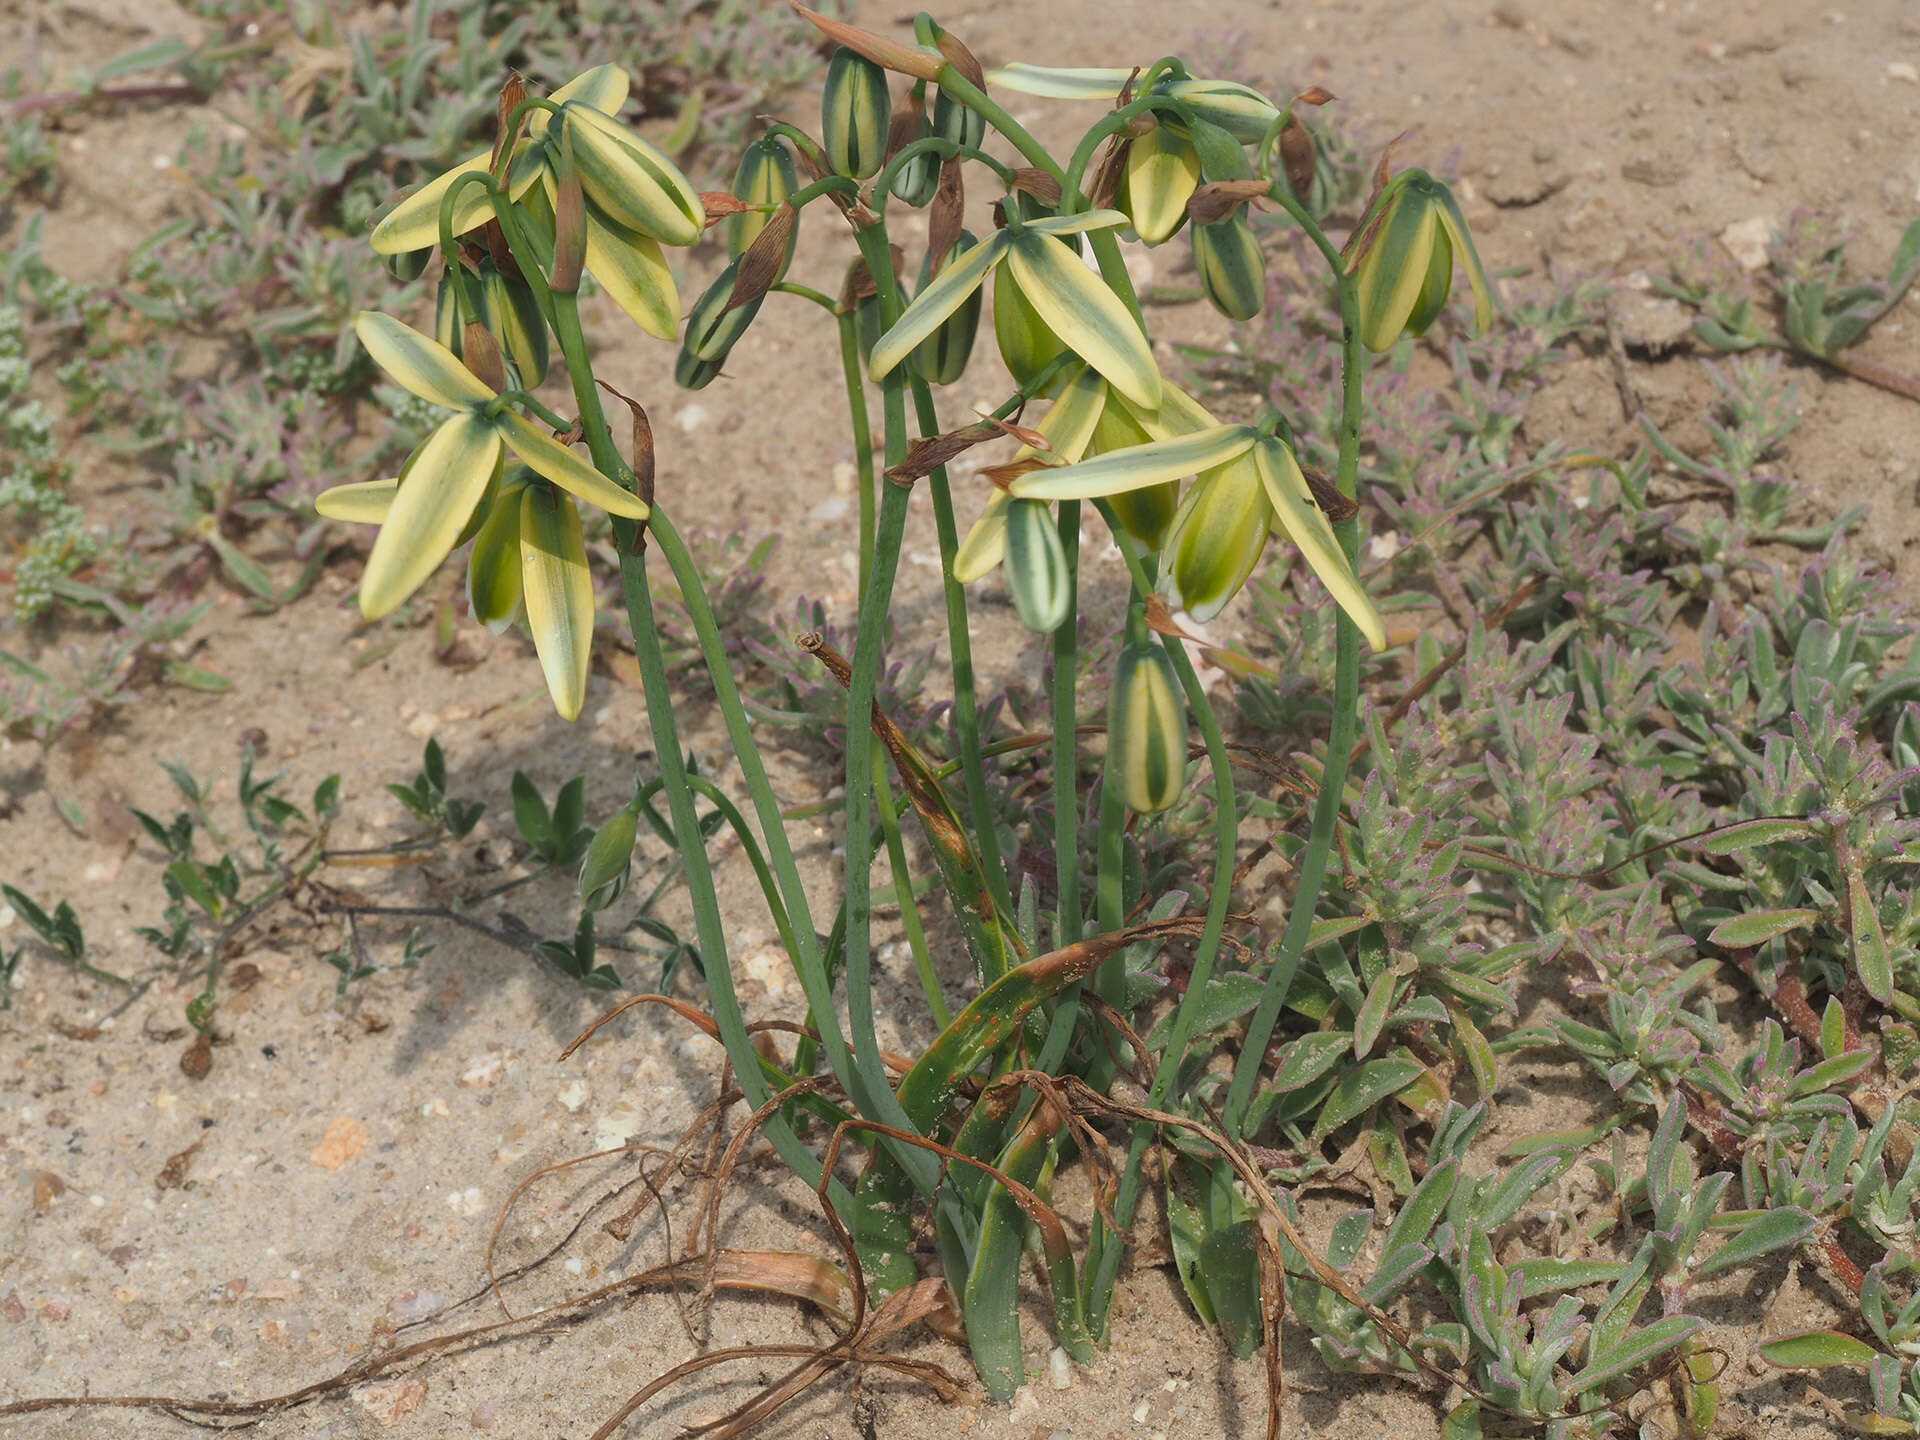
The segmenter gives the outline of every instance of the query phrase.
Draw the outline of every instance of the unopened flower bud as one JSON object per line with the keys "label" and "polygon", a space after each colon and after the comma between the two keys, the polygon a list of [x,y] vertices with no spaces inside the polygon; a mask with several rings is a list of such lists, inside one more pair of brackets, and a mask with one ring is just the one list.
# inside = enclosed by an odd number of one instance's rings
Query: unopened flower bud
{"label": "unopened flower bud", "polygon": [[1065,621],[1074,599],[1073,578],[1050,506],[1043,501],[1015,499],[1007,506],[1004,566],[1015,609],[1028,629],[1039,634],[1051,633]]}
{"label": "unopened flower bud", "polygon": [[877,63],[843,46],[835,52],[829,64],[823,93],[822,136],[828,163],[835,173],[863,180],[877,173],[884,161],[891,119],[891,109],[886,73]]}
{"label": "unopened flower bud", "polygon": [[627,884],[637,837],[638,803],[629,803],[614,814],[597,830],[583,860],[578,879],[578,892],[584,904],[591,910],[602,910],[617,900]]}
{"label": "unopened flower bud", "polygon": [[1160,643],[1149,641],[1125,645],[1116,663],[1109,707],[1106,770],[1108,784],[1117,786],[1127,808],[1148,815],[1167,809],[1177,802],[1184,783],[1187,763],[1188,725],[1186,706],[1174,667]]}

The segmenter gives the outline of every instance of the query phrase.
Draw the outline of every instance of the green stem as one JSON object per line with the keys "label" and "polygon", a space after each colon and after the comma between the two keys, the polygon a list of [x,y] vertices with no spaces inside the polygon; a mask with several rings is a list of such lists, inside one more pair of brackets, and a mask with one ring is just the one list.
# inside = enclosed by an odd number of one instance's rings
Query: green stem
{"label": "green stem", "polygon": [[[671,697],[666,661],[659,640],[645,555],[636,522],[613,517],[623,588],[654,742],[675,833],[679,837],[715,1023],[748,1104],[757,1107],[771,1095],[732,983],[724,928],[711,866],[703,845]],[[555,325],[593,462],[607,477],[633,483],[607,428],[579,321],[575,295],[553,294]],[[795,1173],[812,1183],[819,1177],[819,1161],[794,1132],[786,1116],[775,1115],[765,1128],[770,1142]],[[696,629],[712,630],[710,613],[706,613],[696,571],[690,587],[682,577],[681,588]],[[803,946],[813,940],[812,922],[802,892],[787,895],[789,912]],[[766,825],[767,809],[760,809],[768,841],[779,858],[786,849],[774,802],[775,825]],[[831,1193],[836,1208],[851,1214],[852,1196],[835,1180]],[[713,667],[716,690],[732,690],[730,675],[723,664]],[[652,521],[664,537],[673,535],[670,525],[657,510]],[[755,800],[773,799],[761,773]],[[744,771],[750,755],[757,769],[757,754],[749,743],[741,757]],[[798,880],[788,853],[785,866]]]}
{"label": "green stem", "polygon": [[[975,686],[968,605],[964,587],[953,575],[959,544],[949,480],[944,465],[927,476],[940,551],[954,704],[954,726],[974,839],[990,897],[999,916],[1012,916],[1013,905],[986,780]],[[910,378],[919,429],[926,438],[938,433],[938,420],[929,385],[916,374]],[[987,985],[1001,977],[994,973],[981,978]]]}
{"label": "green stem", "polygon": [[875,772],[875,800],[889,858],[889,867],[902,922],[923,992],[938,1029],[944,1031],[951,1023],[951,1012],[944,1000],[915,903],[911,876],[896,808],[889,783],[882,769]]}
{"label": "green stem", "polygon": [[[878,665],[905,528],[910,490],[890,483],[884,489],[877,518],[872,567],[860,602],[846,712],[848,733],[845,793],[846,999],[855,1070],[871,1089],[858,1103],[868,1117],[899,1128],[919,1131],[889,1086],[877,1043],[871,970],[871,810],[873,798],[872,744],[864,742],[877,688]],[[900,310],[884,228],[868,224],[855,233],[875,285],[884,323],[894,323]],[[905,460],[907,445],[903,377],[897,369],[882,382],[886,464],[890,467]],[[890,1148],[921,1194],[932,1194],[942,1171],[932,1156],[917,1147],[894,1143]]]}
{"label": "green stem", "polygon": [[[1205,692],[1179,639],[1164,635],[1160,639],[1179,678],[1208,753],[1215,799],[1215,858],[1207,912],[1191,968],[1186,992],[1174,1014],[1168,1038],[1146,1101],[1150,1108],[1164,1108],[1178,1075],[1218,953],[1231,900],[1239,818],[1234,783],[1224,739]],[[1153,1134],[1153,1127],[1142,1123],[1133,1128],[1126,1162],[1111,1209],[1119,1229],[1129,1228],[1138,1205],[1143,1180],[1142,1161]],[[1123,1249],[1119,1244],[1103,1245],[1096,1265],[1091,1258],[1087,1270],[1087,1321],[1094,1334],[1103,1334]],[[1151,593],[1152,580],[1135,547],[1105,500],[1096,502],[1125,561],[1137,594]]]}
{"label": "green stem", "polygon": [[1066,499],[1058,506],[1057,527],[1067,564],[1071,597],[1067,613],[1052,635],[1053,674],[1051,692],[1052,750],[1056,900],[1055,949],[1074,944],[1081,938],[1082,918],[1079,890],[1079,840],[1077,701],[1077,590],[1080,519],[1080,502]]}
{"label": "green stem", "polygon": [[[1357,726],[1360,660],[1358,629],[1342,609],[1336,615],[1336,671],[1329,738],[1307,846],[1299,861],[1293,902],[1279,950],[1250,1023],[1236,1063],[1221,1117],[1227,1135],[1238,1137],[1252,1101],[1267,1048],[1303,956],[1328,865]],[[1276,184],[1272,190],[1322,252],[1339,280],[1343,333],[1341,426],[1336,481],[1342,496],[1355,497],[1366,363],[1360,340],[1356,281],[1342,267],[1337,250],[1283,184]],[[1332,527],[1350,567],[1356,562],[1358,524],[1350,518]]]}
{"label": "green stem", "polygon": [[876,502],[876,484],[869,414],[865,394],[858,345],[857,315],[852,311],[837,316],[844,381],[847,394],[855,456],[858,509],[857,594],[865,596],[875,536]]}

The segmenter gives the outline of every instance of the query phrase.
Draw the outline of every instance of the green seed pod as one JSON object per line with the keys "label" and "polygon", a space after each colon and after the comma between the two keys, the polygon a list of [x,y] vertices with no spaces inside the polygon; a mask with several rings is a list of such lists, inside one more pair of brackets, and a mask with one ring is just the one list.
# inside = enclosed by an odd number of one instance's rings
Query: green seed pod
{"label": "green seed pod", "polygon": [[1115,666],[1108,720],[1106,783],[1117,786],[1126,806],[1137,813],[1150,814],[1168,809],[1177,802],[1184,783],[1187,762],[1188,720],[1184,699],[1173,665],[1161,645],[1150,641],[1125,645]]}
{"label": "green seed pod", "polygon": [[[727,221],[727,241],[730,258],[737,259],[745,252],[771,219],[771,209],[786,201],[798,187],[797,169],[791,153],[783,142],[773,137],[762,137],[746,147],[737,170],[732,192],[741,201],[769,209],[747,211],[730,217]],[[797,225],[788,243],[785,260],[790,261],[797,236]],[[783,262],[780,273],[783,278],[787,264]]]}
{"label": "green seed pod", "polygon": [[1245,321],[1260,313],[1265,297],[1264,255],[1243,207],[1226,221],[1192,227],[1193,260],[1204,294],[1215,309],[1230,320]]}
{"label": "green seed pod", "polygon": [[891,108],[886,73],[880,65],[843,46],[830,59],[823,95],[822,136],[829,165],[835,173],[857,179],[869,178],[882,167],[891,118]]}
{"label": "green seed pod", "polygon": [[601,910],[615,902],[624,891],[630,874],[637,836],[638,804],[630,803],[612,815],[596,832],[584,857],[578,879],[578,893],[588,910]]}
{"label": "green seed pod", "polygon": [[1192,142],[1179,127],[1163,120],[1149,133],[1134,139],[1129,147],[1116,200],[1117,207],[1128,216],[1138,237],[1147,245],[1157,245],[1172,237],[1187,219],[1186,206],[1201,180],[1200,157]]}
{"label": "green seed pod", "polygon": [[1017,384],[1026,385],[1043,369],[1066,350],[1066,345],[1041,318],[1022,292],[1009,267],[1001,266],[995,274],[993,303],[995,335],[1003,360]]}
{"label": "green seed pod", "polygon": [[510,277],[490,264],[482,264],[482,280],[487,312],[486,323],[506,357],[515,366],[522,387],[535,389],[545,379],[549,360],[548,335],[546,324],[531,290],[524,281]]}
{"label": "green seed pod", "polygon": [[760,298],[733,309],[729,308],[740,261],[734,261],[728,265],[696,303],[688,317],[682,346],[700,360],[722,362],[750,325],[762,302]]}
{"label": "green seed pod", "polygon": [[[948,385],[957,382],[965,371],[976,337],[983,304],[982,292],[977,288],[965,303],[915,349],[913,361],[918,371],[930,384]],[[970,249],[978,242],[971,233],[963,231],[947,258]],[[931,279],[931,255],[923,261],[918,290],[923,292]]]}
{"label": "green seed pod", "polygon": [[411,282],[422,275],[435,251],[434,246],[417,250],[383,255],[383,264],[392,278],[402,283]]}
{"label": "green seed pod", "polygon": [[981,146],[985,133],[985,119],[976,111],[951,99],[945,92],[941,91],[936,94],[932,117],[932,131],[938,137],[976,149]]}
{"label": "green seed pod", "polygon": [[1004,564],[1015,608],[1026,628],[1037,633],[1051,633],[1067,619],[1073,599],[1073,579],[1050,507],[1043,501],[1014,499],[1007,508]]}

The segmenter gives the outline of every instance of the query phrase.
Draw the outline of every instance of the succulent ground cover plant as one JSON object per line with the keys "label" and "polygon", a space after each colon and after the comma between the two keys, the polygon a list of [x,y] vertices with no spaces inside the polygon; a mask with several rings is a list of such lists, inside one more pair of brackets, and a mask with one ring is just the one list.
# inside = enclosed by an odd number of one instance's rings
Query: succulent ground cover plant
{"label": "succulent ground cover plant", "polygon": [[[1702,1292],[1801,1261],[1849,1312],[1840,1327],[1766,1338],[1775,1365],[1864,1371],[1855,1424],[1873,1434],[1914,1431],[1915,1062],[1920,1056],[1920,654],[1887,580],[1848,551],[1851,516],[1811,525],[1769,460],[1798,415],[1793,375],[1776,356],[1715,367],[1709,454],[1687,454],[1653,427],[1626,460],[1514,442],[1544,372],[1599,328],[1600,281],[1489,277],[1447,184],[1381,156],[1369,187],[1348,183],[1316,89],[1281,100],[1171,58],[1124,70],[982,69],[962,42],[923,14],[909,44],[803,12],[832,44],[818,132],[775,122],[745,150],[731,192],[703,192],[624,120],[631,76],[606,62],[549,89],[509,79],[491,146],[386,208],[371,233],[397,273],[439,284],[434,335],[373,309],[353,319],[366,358],[407,395],[385,470],[320,492],[319,516],[380,526],[358,595],[366,616],[391,613],[463,544],[471,614],[530,631],[555,711],[576,717],[596,628],[595,555],[610,552],[656,749],[629,802],[590,828],[577,782],[547,798],[516,776],[515,827],[540,876],[577,868],[578,926],[532,950],[583,984],[618,986],[603,941],[639,930],[704,981],[705,1007],[652,995],[720,1042],[747,1121],[701,1180],[713,1206],[746,1148],[764,1140],[818,1195],[835,1262],[696,1248],[632,1282],[772,1289],[820,1307],[837,1333],[713,1429],[742,1434],[840,1366],[881,1365],[951,1395],[1011,1396],[1027,1378],[1019,1298],[1030,1268],[1066,1356],[1090,1361],[1107,1339],[1123,1256],[1157,1215],[1194,1316],[1242,1357],[1264,1350],[1277,1429],[1283,1317],[1307,1328],[1318,1364],[1422,1387],[1448,1433],[1622,1434],[1661,1406],[1659,1433],[1713,1434],[1725,1361]],[[598,375],[577,297],[590,274],[642,330],[679,343],[678,383],[712,384],[768,304],[811,305],[840,345],[859,480],[857,622],[838,630],[810,610],[797,648],[752,615],[752,561],[725,575],[675,524],[645,408]],[[142,827],[175,858],[161,950],[209,955],[234,912],[308,886],[339,788],[296,809],[246,767],[237,788],[259,858],[204,858],[204,785],[175,776],[189,811]],[[743,1007],[706,842],[726,831],[744,848],[809,1009],[805,1024],[768,1028]],[[1185,229],[1202,295],[1236,326],[1234,347],[1163,371],[1118,243],[1169,244]],[[842,767],[839,890],[806,885],[764,756],[796,732]],[[1543,1056],[1575,1060],[1610,1097],[1587,1127],[1491,1143],[1516,1070]],[[874,1007],[875,910],[898,903],[936,1038],[910,1057],[882,1053]],[[912,507],[935,520],[947,636],[934,655],[902,656],[889,626]],[[980,694],[967,615],[986,585],[1004,586],[1037,654],[1038,685]],[[967,373],[988,308],[1013,389],[989,415],[943,430],[934,393]],[[435,748],[396,795],[432,842],[477,820]],[[992,98],[1005,90],[1088,106],[1094,122],[1063,161]],[[746,804],[688,764],[679,727],[690,700],[723,716]],[[1083,605],[1086,529],[1096,518],[1129,575],[1124,614]],[[732,263],[684,306],[665,254],[724,223]],[[854,242],[839,296],[786,278],[801,230]],[[882,1343],[935,1313],[967,1344],[972,1379]],[[659,849],[690,900],[696,934],[665,931],[634,877]],[[929,958],[922,904],[961,938],[979,993],[956,1006]],[[47,952],[85,964],[79,916],[9,892]],[[613,1435],[666,1388],[745,1352],[716,1351],[646,1385],[599,1432]],[[922,264],[894,244],[903,208],[926,210]],[[983,445],[992,456],[961,503],[948,464]],[[1855,320],[1904,283],[1904,253],[1886,287],[1833,302]],[[991,229],[964,229],[967,184],[992,196]],[[1265,942],[1247,911],[1277,892],[1285,913]],[[649,1188],[690,1165],[678,1151],[645,1172]],[[1310,1221],[1329,1194],[1369,1203]]]}

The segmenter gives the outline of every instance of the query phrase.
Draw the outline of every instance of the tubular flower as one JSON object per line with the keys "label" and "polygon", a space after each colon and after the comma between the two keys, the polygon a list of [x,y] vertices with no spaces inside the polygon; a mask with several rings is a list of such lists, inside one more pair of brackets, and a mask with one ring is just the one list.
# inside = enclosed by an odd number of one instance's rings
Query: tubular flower
{"label": "tubular flower", "polygon": [[1163,121],[1129,143],[1116,204],[1129,216],[1139,240],[1152,247],[1171,238],[1187,220],[1187,205],[1201,181],[1201,156],[1182,127]]}
{"label": "tubular flower", "polygon": [[377,619],[391,612],[421,585],[457,544],[470,536],[490,497],[498,494],[503,457],[508,448],[541,477],[614,515],[644,520],[649,507],[504,403],[491,388],[439,343],[378,312],[361,312],[354,325],[362,343],[381,369],[410,393],[451,412],[409,461],[398,478],[333,487],[315,498],[315,509],[325,517],[381,525],[360,586],[360,608],[366,619]]}
{"label": "tubular flower", "polygon": [[[705,213],[695,189],[663,153],[613,117],[625,103],[631,82],[622,68],[605,64],[579,75],[548,97],[559,107],[558,115],[541,108],[531,111],[507,170],[506,191],[550,237],[552,233],[562,144],[569,150],[584,200],[585,268],[642,329],[657,338],[674,339],[679,318],[677,293],[661,247],[693,245],[704,231]],[[491,153],[481,153],[439,177],[395,206],[372,231],[371,244],[379,254],[403,253],[438,244],[441,201],[460,175],[488,172]],[[494,216],[485,186],[464,185],[454,202],[451,227],[456,236],[472,231]]]}
{"label": "tubular flower", "polygon": [[[1015,453],[1014,462],[1045,461],[1052,457],[1069,464],[1087,452],[1108,389],[1099,376],[1083,365],[1075,368],[1060,394],[1035,427],[1051,447],[1045,453],[1025,444]],[[1006,490],[996,489],[978,520],[959,546],[954,562],[954,576],[961,584],[970,584],[999,567],[1006,555],[1008,510],[1013,500]]]}
{"label": "tubular flower", "polygon": [[886,375],[971,298],[991,272],[1004,266],[1002,280],[1011,277],[1036,315],[1056,337],[1130,399],[1149,407],[1158,405],[1163,385],[1145,336],[1131,312],[1082,262],[1060,237],[1129,223],[1120,211],[1098,210],[1028,222],[1012,220],[984,241],[953,256],[871,349],[870,372],[875,379]]}
{"label": "tubular flower", "polygon": [[1376,193],[1361,224],[1345,247],[1346,270],[1357,279],[1362,342],[1375,353],[1389,349],[1403,333],[1421,336],[1442,311],[1451,290],[1456,258],[1466,273],[1475,300],[1474,333],[1486,331],[1492,320],[1492,293],[1465,221],[1451,190],[1422,170],[1403,170]]}
{"label": "tubular flower", "polygon": [[1174,519],[1162,567],[1162,586],[1171,605],[1203,621],[1217,615],[1245,582],[1275,527],[1292,540],[1336,600],[1377,651],[1387,644],[1380,615],[1349,566],[1326,517],[1316,505],[1290,445],[1248,424],[1216,425],[1019,477],[1010,486],[1014,498],[1059,499],[1117,496],[1197,475]]}
{"label": "tubular flower", "polygon": [[[583,704],[593,628],[592,591],[580,519],[573,498],[517,464],[499,478],[467,526],[473,542],[469,557],[467,583],[471,614],[497,634],[522,622],[533,640],[556,712],[565,720],[576,719]],[[360,493],[344,498],[335,490],[324,514],[381,524],[391,508],[392,493],[375,490],[394,482],[377,483],[339,488]]]}

